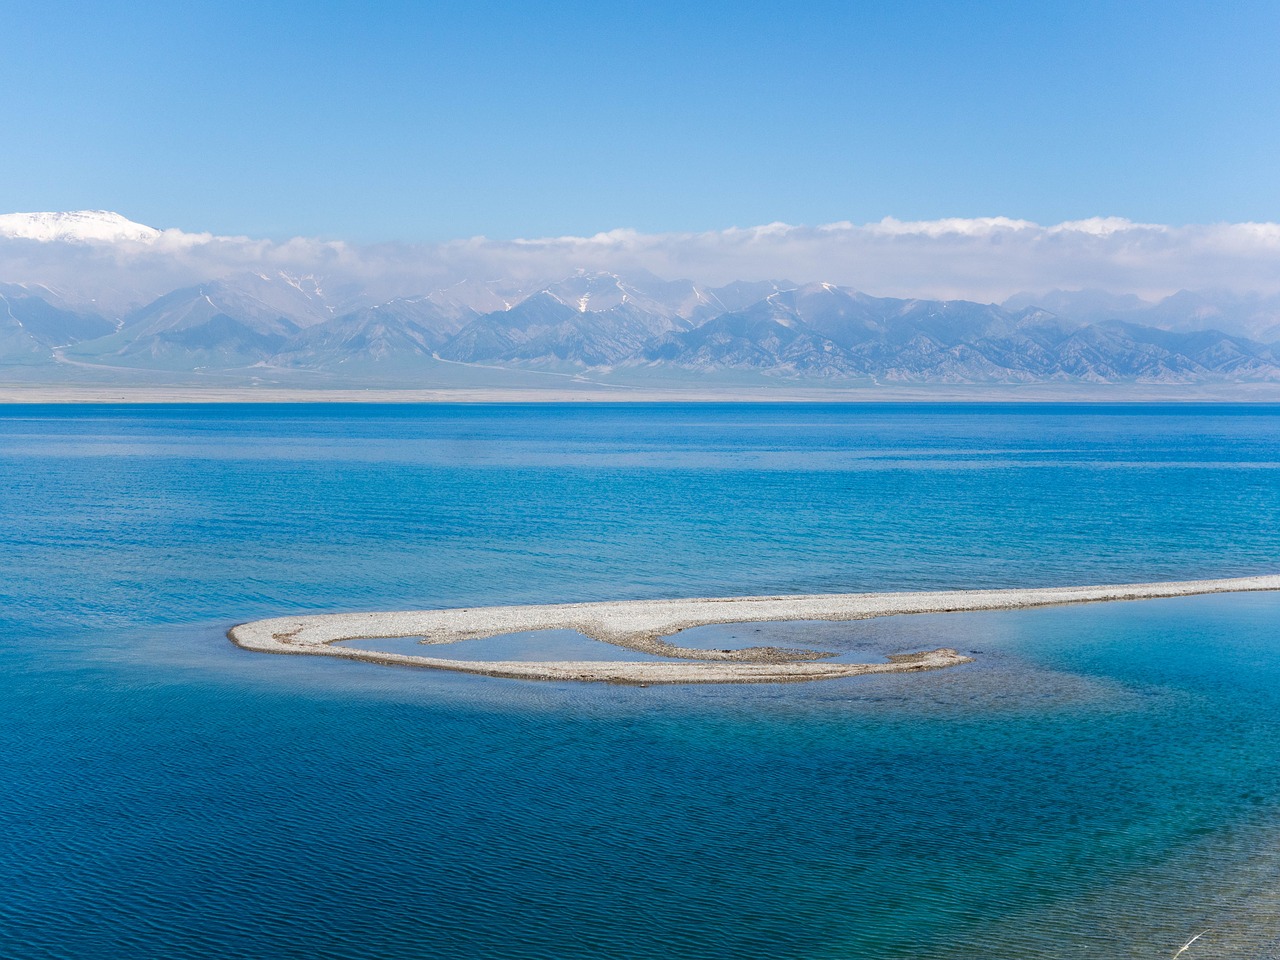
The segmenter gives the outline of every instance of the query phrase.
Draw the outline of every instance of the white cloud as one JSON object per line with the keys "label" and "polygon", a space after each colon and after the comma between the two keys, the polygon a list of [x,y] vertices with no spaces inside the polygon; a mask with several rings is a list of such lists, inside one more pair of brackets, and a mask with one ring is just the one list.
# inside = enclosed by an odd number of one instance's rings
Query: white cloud
{"label": "white cloud", "polygon": [[[919,221],[903,222],[891,217],[887,217],[877,223],[869,224],[861,229],[870,233],[897,236],[919,236],[938,238],[950,236],[969,237],[978,237],[1036,228],[1036,224],[1023,220],[1015,220],[1004,217],[982,218],[947,218],[929,221]],[[847,231],[860,229],[846,223],[841,225]]]}
{"label": "white cloud", "polygon": [[364,246],[302,238],[279,242],[165,230],[147,238],[76,243],[0,237],[0,281],[39,282],[82,296],[95,296],[119,308],[176,287],[232,274],[267,269],[324,276],[330,289],[345,285],[378,299],[427,291],[465,278],[530,280],[555,278],[580,270],[647,270],[666,278],[686,277],[705,284],[768,278],[839,283],[879,295],[1000,300],[1018,291],[1096,288],[1154,299],[1185,288],[1273,294],[1280,291],[1280,223],[1248,223],[1171,226],[1100,217],[1044,226],[1026,220],[994,217],[924,221],[885,220],[863,225],[841,222],[809,227],[777,223],[718,231],[653,234],[622,228],[583,237],[501,240],[476,237],[438,244],[385,244]]}

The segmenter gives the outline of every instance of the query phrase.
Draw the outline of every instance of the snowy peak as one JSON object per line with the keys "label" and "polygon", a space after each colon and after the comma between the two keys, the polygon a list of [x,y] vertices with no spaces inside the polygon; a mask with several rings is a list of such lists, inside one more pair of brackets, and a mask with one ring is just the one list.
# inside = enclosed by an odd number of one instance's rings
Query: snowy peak
{"label": "snowy peak", "polygon": [[628,291],[619,277],[610,273],[580,273],[572,277],[566,278],[545,288],[544,292],[581,313],[594,312],[610,309],[628,301]]}
{"label": "snowy peak", "polygon": [[86,243],[128,241],[150,242],[158,237],[162,231],[131,221],[115,212],[82,210],[83,211],[18,213],[0,215],[0,237],[36,240],[42,242],[77,242]]}

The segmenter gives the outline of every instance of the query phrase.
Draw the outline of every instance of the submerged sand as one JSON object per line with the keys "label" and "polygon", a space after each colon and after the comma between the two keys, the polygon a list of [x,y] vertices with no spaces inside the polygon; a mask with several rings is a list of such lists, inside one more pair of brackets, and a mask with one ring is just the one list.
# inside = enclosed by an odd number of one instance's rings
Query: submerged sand
{"label": "submerged sand", "polygon": [[[294,616],[255,621],[233,627],[227,636],[242,648],[266,653],[321,655],[385,664],[414,666],[520,679],[598,681],[635,684],[785,682],[938,669],[972,661],[950,648],[891,657],[883,664],[822,663],[828,652],[761,647],[722,651],[681,647],[664,639],[685,629],[713,624],[805,620],[844,621],[908,614],[1012,610],[1063,604],[1167,598],[1216,593],[1280,590],[1280,575],[1224,579],[1048,588],[651,600]],[[688,662],[506,661],[466,661],[333,646],[340,641],[421,636],[423,644],[435,645],[518,632],[569,628],[596,640]]]}

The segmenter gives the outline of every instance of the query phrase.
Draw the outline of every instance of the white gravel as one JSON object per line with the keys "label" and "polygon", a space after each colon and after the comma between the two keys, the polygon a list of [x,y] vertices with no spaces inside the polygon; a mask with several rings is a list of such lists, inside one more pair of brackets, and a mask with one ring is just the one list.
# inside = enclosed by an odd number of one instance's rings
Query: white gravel
{"label": "white gravel", "polygon": [[[323,655],[388,664],[416,666],[523,679],[602,681],[634,684],[798,681],[940,668],[970,661],[947,648],[890,659],[886,664],[857,664],[814,661],[815,653],[764,647],[726,652],[678,647],[662,639],[685,629],[709,624],[795,620],[844,621],[903,614],[1022,609],[1059,604],[1164,598],[1215,593],[1280,590],[1280,574],[1228,579],[1050,588],[649,600],[368,613],[306,615],[260,620],[235,626],[227,636],[241,648],[268,653]],[[575,629],[590,638],[654,654],[684,658],[694,662],[466,661],[437,657],[404,655],[332,646],[342,640],[417,637],[432,645],[517,632],[548,629]]]}

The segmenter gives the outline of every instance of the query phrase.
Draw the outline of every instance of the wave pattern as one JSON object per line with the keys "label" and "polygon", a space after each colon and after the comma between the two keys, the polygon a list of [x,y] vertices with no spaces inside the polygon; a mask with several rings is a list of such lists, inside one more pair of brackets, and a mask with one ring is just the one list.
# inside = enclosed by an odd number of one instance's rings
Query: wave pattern
{"label": "wave pattern", "polygon": [[1183,579],[1271,572],[1280,553],[1280,415],[1272,408],[882,408],[812,407],[482,408],[22,408],[0,417],[0,653],[0,867],[2,952],[13,957],[640,957],[1039,958],[1167,956],[1207,929],[1185,956],[1263,958],[1280,950],[1274,895],[1280,875],[1280,660],[1277,599],[1263,594],[831,625],[835,647],[950,645],[979,658],[965,670],[786,686],[639,690],[511,682],[243,653],[222,638],[232,621],[297,612],[656,597]]}

